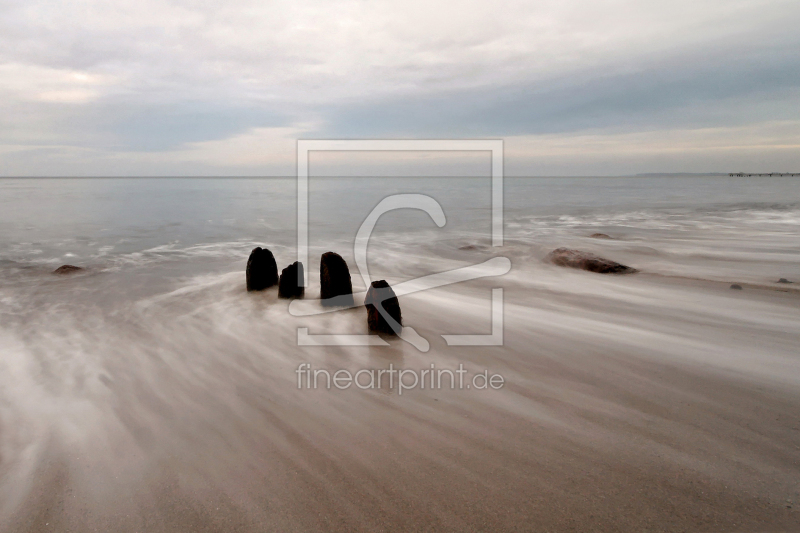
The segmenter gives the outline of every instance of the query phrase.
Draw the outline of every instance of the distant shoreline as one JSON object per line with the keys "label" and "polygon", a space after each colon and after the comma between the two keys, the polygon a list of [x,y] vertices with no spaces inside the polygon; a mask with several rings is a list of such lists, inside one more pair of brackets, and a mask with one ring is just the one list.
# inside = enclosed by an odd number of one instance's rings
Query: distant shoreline
{"label": "distant shoreline", "polygon": [[[716,172],[712,173],[650,173],[607,175],[504,175],[504,178],[512,179],[547,178],[623,178],[688,177],[800,177],[800,173],[733,173]],[[14,180],[19,179],[296,179],[297,175],[204,175],[132,176],[4,176],[0,175],[0,179]],[[310,176],[316,179],[329,178],[333,179],[352,178],[454,178],[458,179],[471,178],[487,178],[490,176],[447,175],[376,175],[359,174],[355,175],[330,175]]]}

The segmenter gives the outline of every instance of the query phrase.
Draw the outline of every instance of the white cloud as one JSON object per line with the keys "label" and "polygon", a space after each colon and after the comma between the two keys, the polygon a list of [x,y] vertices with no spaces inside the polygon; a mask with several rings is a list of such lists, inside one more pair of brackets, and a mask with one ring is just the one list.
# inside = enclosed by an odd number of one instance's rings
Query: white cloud
{"label": "white cloud", "polygon": [[621,133],[605,131],[550,135],[520,136],[509,137],[505,141],[505,154],[508,162],[506,171],[511,175],[540,175],[563,174],[566,167],[575,175],[628,174],[655,172],[790,172],[800,168],[800,121],[771,121],[740,127],[681,129],[666,129]]}
{"label": "white cloud", "polygon": [[106,149],[81,147],[59,144],[33,146],[29,145],[10,145],[0,146],[0,159],[4,159],[7,175],[28,176],[48,175],[61,176],[74,176],[95,175],[118,176],[201,175],[290,175],[294,174],[296,151],[296,139],[308,130],[309,125],[299,125],[289,127],[255,128],[226,139],[187,143],[174,149],[165,151],[113,151]]}
{"label": "white cloud", "polygon": [[[771,121],[742,127],[679,129],[664,129],[631,133],[604,131],[540,135],[510,136],[505,138],[505,175],[623,175],[652,172],[673,172],[796,171],[800,166],[800,121]],[[288,127],[255,128],[226,139],[189,143],[172,150],[155,152],[113,151],[64,145],[0,145],[0,158],[8,175],[31,176],[43,175],[74,176],[92,175],[131,176],[193,175],[286,176],[294,175],[296,158],[296,139],[315,129],[314,123]],[[420,152],[398,153],[320,153],[311,154],[312,175],[489,175],[489,157],[482,153],[436,153]]]}
{"label": "white cloud", "polygon": [[[351,115],[335,116],[341,106],[375,106],[442,95],[471,91],[486,103],[511,85],[552,92],[586,86],[580,100],[564,103],[591,118],[596,110],[592,97],[592,81],[648,71],[652,80],[662,71],[673,83],[687,62],[700,71],[705,64],[734,63],[742,56],[761,54],[752,62],[768,66],[772,57],[791,56],[800,42],[795,29],[800,21],[800,5],[794,0],[683,0],[648,2],[637,0],[516,0],[467,2],[416,0],[271,1],[239,0],[206,2],[141,0],[55,2],[32,0],[0,6],[0,136],[7,145],[26,147],[12,150],[15,158],[1,160],[5,174],[22,163],[22,152],[37,155],[22,166],[48,173],[54,163],[104,173],[126,168],[131,175],[158,164],[162,172],[195,173],[206,165],[209,172],[252,170],[272,165],[258,149],[262,142],[282,145],[291,135],[314,134],[308,123],[326,125],[327,132],[358,132],[360,126]],[[199,142],[196,122],[175,118],[149,144],[141,142],[150,113],[190,103],[190,112],[210,111]],[[454,104],[449,131],[463,131],[465,136],[505,135],[501,126],[485,134],[470,122],[475,98]],[[695,87],[675,87],[676,98],[691,99]],[[159,145],[157,153],[137,153],[142,144]],[[772,119],[755,111],[749,122],[756,124]],[[216,117],[227,109],[240,114],[228,121]],[[631,142],[634,151],[638,137],[613,137],[614,142]],[[252,116],[264,119],[241,120],[242,109],[253,109]],[[680,146],[679,139],[664,137],[662,142]],[[785,60],[775,70],[799,66]],[[213,120],[225,122],[214,135]],[[132,127],[131,113],[143,112]],[[675,120],[675,113],[667,108],[661,113]],[[537,131],[558,126],[537,124]],[[109,148],[109,139],[118,144],[116,152]],[[68,152],[79,158],[69,164]],[[98,154],[87,162],[86,153]],[[618,109],[621,121],[627,110]]]}
{"label": "white cloud", "polygon": [[711,43],[727,38],[754,39],[767,29],[773,37],[790,29],[800,10],[794,2],[754,0],[644,2],[633,0],[579,1],[434,2],[419,0],[402,2],[349,0],[340,2],[296,1],[167,2],[151,0],[122,0],[112,3],[89,0],[75,3],[28,2],[6,19],[6,55],[44,65],[80,66],[94,72],[123,74],[131,90],[186,91],[182,96],[199,96],[210,88],[230,95],[301,102],[315,102],[378,96],[396,91],[418,92],[545,77],[582,68],[604,65],[621,69],[633,59]]}
{"label": "white cloud", "polygon": [[0,98],[7,100],[73,103],[87,103],[99,97],[105,89],[120,82],[114,76],[89,73],[71,69],[61,69],[15,63],[0,64]]}

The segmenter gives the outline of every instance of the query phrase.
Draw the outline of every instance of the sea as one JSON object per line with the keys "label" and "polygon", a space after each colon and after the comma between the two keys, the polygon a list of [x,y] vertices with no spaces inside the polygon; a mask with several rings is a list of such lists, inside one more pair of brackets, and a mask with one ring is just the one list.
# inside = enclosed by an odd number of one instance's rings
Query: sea
{"label": "sea", "polygon": [[[365,290],[364,279],[386,279],[391,285],[501,257],[510,260],[510,271],[400,297],[404,321],[431,344],[427,353],[397,338],[387,347],[298,347],[298,327],[312,334],[367,334],[363,307],[299,318],[275,290],[247,293],[244,267],[255,246],[270,248],[280,269],[297,260],[297,184],[294,178],[5,178],[0,181],[0,521],[16,517],[37,486],[37,476],[55,463],[67,473],[63,481],[91,509],[94,502],[126,502],[132,485],[152,489],[141,472],[157,472],[165,458],[185,457],[184,467],[217,488],[226,484],[228,474],[256,459],[258,445],[275,436],[267,429],[246,430],[265,408],[289,425],[311,412],[330,423],[358,424],[358,411],[346,411],[335,394],[300,396],[295,369],[304,361],[316,368],[358,368],[393,364],[410,367],[465,364],[504,374],[507,382],[530,385],[531,369],[519,370],[530,360],[550,361],[593,349],[646,361],[668,361],[796,390],[800,383],[796,353],[800,328],[800,178],[650,175],[634,177],[505,177],[502,246],[492,245],[492,181],[487,177],[311,177],[308,194],[308,285],[305,298],[313,303],[319,294],[319,256],[333,250],[347,260],[356,292]],[[369,214],[383,199],[399,193],[431,196],[441,207],[447,221],[440,228],[425,211],[409,208],[382,215],[369,239],[367,274],[355,268],[354,237]],[[634,267],[638,274],[609,276],[557,267],[544,259],[559,246],[582,250]],[[503,288],[505,321],[501,352],[448,346],[441,335],[492,333],[492,290]],[[506,412],[535,412],[522,399],[512,405],[498,395],[480,400]],[[52,272],[65,263],[84,269],[63,276]],[[325,437],[325,424],[307,431]]]}

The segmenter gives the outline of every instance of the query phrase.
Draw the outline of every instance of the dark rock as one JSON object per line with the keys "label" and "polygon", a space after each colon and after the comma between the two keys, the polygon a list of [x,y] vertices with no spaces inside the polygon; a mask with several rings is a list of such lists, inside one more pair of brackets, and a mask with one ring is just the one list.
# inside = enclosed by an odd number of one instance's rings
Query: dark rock
{"label": "dark rock", "polygon": [[609,235],[601,233],[595,233],[589,236],[592,238],[603,239],[611,239],[611,237]]}
{"label": "dark rock", "polygon": [[465,245],[458,248],[459,250],[468,251],[473,251],[478,250],[478,247],[474,245]]}
{"label": "dark rock", "polygon": [[76,266],[70,265],[62,265],[52,272],[55,274],[69,274],[85,270],[84,268]]}
{"label": "dark rock", "polygon": [[271,251],[257,246],[251,253],[248,260],[246,270],[246,282],[248,291],[258,291],[263,290],[274,285],[278,282],[278,274],[276,262]]}
{"label": "dark rock", "polygon": [[787,280],[789,279],[784,278],[780,278],[776,283],[789,284],[794,282]]}
{"label": "dark rock", "polygon": [[365,305],[368,313],[367,317],[369,330],[392,335],[396,335],[400,333],[402,329],[402,317],[399,302],[393,290],[385,280],[372,282],[365,299]]}
{"label": "dark rock", "polygon": [[279,283],[279,290],[278,294],[280,298],[302,297],[304,293],[304,272],[302,263],[298,262],[294,262],[282,270]]}
{"label": "dark rock", "polygon": [[628,274],[638,272],[638,270],[595,255],[590,253],[581,251],[564,248],[558,248],[548,254],[547,260],[558,266],[580,269],[598,273],[609,274]]}
{"label": "dark rock", "polygon": [[730,287],[730,289],[737,290],[743,290],[743,288],[741,285],[737,284],[732,284]]}
{"label": "dark rock", "polygon": [[354,302],[352,292],[352,281],[346,261],[339,255],[333,252],[327,252],[321,255],[320,270],[321,297],[323,306],[352,306]]}

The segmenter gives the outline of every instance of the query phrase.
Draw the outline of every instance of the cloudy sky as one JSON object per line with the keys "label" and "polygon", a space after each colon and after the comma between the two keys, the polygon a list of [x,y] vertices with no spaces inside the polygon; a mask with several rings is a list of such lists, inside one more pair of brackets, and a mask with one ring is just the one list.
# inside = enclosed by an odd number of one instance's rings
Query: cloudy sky
{"label": "cloudy sky", "polygon": [[800,171],[800,3],[796,0],[671,0],[405,1],[95,0],[0,0],[0,175],[293,175],[296,141],[301,138],[504,138],[507,175],[595,175],[657,172]]}

